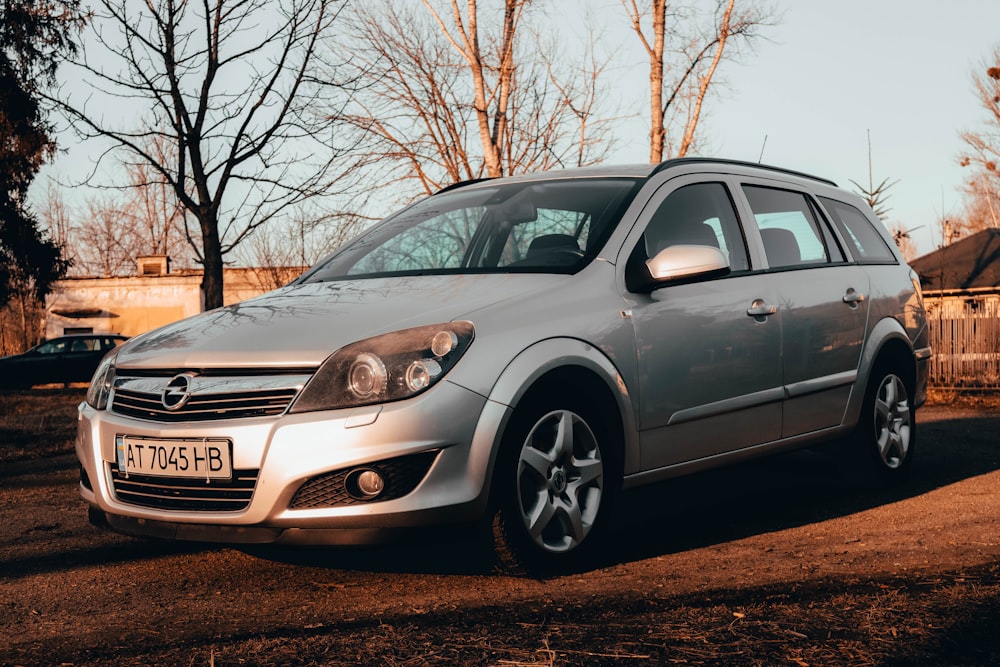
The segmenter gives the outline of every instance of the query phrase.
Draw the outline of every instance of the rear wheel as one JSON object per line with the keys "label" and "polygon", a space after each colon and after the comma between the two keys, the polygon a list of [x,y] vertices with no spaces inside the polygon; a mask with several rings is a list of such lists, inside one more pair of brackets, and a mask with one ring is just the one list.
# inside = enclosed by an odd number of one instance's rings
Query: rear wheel
{"label": "rear wheel", "polygon": [[896,483],[905,477],[912,463],[916,442],[915,408],[913,402],[913,385],[909,374],[892,369],[887,363],[876,365],[867,390],[860,419],[854,435],[855,447],[868,471],[873,474],[877,483],[884,484]]}
{"label": "rear wheel", "polygon": [[520,409],[515,415],[504,441],[494,482],[497,506],[493,521],[493,537],[500,567],[505,571],[543,575],[580,564],[595,551],[609,506],[617,491],[620,480],[607,429],[593,418],[596,413],[584,400],[568,398],[553,399]]}

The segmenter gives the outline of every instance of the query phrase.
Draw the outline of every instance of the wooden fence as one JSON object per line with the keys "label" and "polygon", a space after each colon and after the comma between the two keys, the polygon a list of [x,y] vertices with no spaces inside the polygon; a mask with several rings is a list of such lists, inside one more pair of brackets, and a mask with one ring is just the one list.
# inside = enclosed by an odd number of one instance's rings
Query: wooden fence
{"label": "wooden fence", "polygon": [[941,388],[991,390],[1000,389],[1000,294],[928,296],[924,294],[933,354],[930,365],[930,386]]}

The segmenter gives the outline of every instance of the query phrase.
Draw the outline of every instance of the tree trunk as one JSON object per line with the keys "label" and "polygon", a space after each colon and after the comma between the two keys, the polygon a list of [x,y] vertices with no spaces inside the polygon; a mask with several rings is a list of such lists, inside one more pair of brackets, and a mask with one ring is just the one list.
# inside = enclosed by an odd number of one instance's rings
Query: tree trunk
{"label": "tree trunk", "polygon": [[[203,265],[204,271],[201,286],[203,309],[207,311],[224,306],[223,291],[223,260],[217,219],[200,219],[201,224],[203,247]],[[206,218],[210,217],[206,213]]]}
{"label": "tree trunk", "polygon": [[654,40],[653,47],[649,54],[650,60],[650,104],[651,122],[650,145],[650,163],[662,162],[663,157],[665,138],[664,116],[666,111],[663,106],[663,81],[664,63],[665,17],[666,5],[665,0],[653,0],[653,18]]}
{"label": "tree trunk", "polygon": [[474,94],[474,106],[486,170],[489,177],[502,177],[501,153],[490,125],[489,108],[489,102],[487,96],[483,61],[479,43],[478,28],[477,3],[473,0],[468,1],[469,28],[466,40],[467,45],[465,55],[469,65],[473,80]]}
{"label": "tree trunk", "polygon": [[21,324],[23,349],[25,351],[32,347],[29,337],[27,322],[26,303],[26,299],[24,293],[19,293],[18,296]]}
{"label": "tree trunk", "polygon": [[727,39],[729,36],[732,13],[734,8],[735,0],[729,0],[719,30],[716,50],[711,64],[706,73],[700,80],[698,92],[693,111],[686,128],[677,157],[684,157],[692,145],[697,128],[703,103],[714,74],[723,55]]}

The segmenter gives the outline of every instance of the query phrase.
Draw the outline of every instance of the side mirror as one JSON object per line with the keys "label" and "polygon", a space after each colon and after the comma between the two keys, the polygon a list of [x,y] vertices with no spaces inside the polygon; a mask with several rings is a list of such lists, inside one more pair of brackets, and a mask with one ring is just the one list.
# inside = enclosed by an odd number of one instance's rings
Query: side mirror
{"label": "side mirror", "polygon": [[651,278],[654,284],[713,275],[722,275],[729,272],[730,266],[726,255],[717,247],[696,245],[675,245],[667,247],[645,262]]}

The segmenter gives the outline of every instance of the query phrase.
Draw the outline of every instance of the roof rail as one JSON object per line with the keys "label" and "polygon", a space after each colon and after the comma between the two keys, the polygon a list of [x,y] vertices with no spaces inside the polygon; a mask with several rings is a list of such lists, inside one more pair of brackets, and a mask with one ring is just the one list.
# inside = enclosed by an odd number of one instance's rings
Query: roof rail
{"label": "roof rail", "polygon": [[671,167],[683,164],[699,163],[742,166],[767,170],[817,181],[833,186],[838,187],[834,181],[806,173],[759,163],[719,158],[697,157],[672,158],[660,163],[650,174],[650,176],[665,170]]}
{"label": "roof rail", "polygon": [[491,180],[496,177],[482,177],[484,178],[467,179],[469,180],[460,181],[444,187],[432,194],[436,195],[455,189],[476,183]]}

